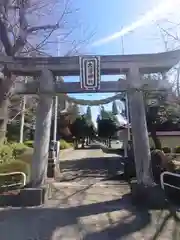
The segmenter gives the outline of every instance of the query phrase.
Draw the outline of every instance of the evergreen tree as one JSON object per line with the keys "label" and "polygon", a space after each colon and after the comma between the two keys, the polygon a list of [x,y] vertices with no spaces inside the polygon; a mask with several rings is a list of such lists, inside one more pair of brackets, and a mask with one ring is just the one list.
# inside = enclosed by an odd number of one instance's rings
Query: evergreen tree
{"label": "evergreen tree", "polygon": [[68,111],[70,118],[70,122],[76,121],[74,120],[81,115],[80,113],[80,109],[78,105],[77,104],[73,104],[69,106]]}
{"label": "evergreen tree", "polygon": [[118,111],[117,106],[115,100],[112,105],[112,114],[114,115],[118,115]]}
{"label": "evergreen tree", "polygon": [[86,113],[86,117],[88,121],[92,121],[92,118],[91,107],[89,106],[88,105]]}
{"label": "evergreen tree", "polygon": [[109,112],[106,111],[103,105],[101,108],[100,115],[102,119],[109,119]]}

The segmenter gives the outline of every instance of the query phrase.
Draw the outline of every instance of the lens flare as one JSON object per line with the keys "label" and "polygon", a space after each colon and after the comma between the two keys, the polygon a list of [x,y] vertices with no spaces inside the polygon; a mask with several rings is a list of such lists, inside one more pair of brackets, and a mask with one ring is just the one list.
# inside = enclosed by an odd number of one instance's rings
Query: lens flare
{"label": "lens flare", "polygon": [[91,46],[99,46],[105,44],[121,37],[129,33],[130,32],[135,30],[140,27],[150,24],[154,21],[160,20],[161,19],[165,17],[166,15],[167,14],[178,10],[178,5],[180,8],[180,0],[162,0],[161,3],[154,8],[147,12],[139,19],[135,21],[129,25],[123,28],[119,31],[109,36],[96,41],[91,44]]}

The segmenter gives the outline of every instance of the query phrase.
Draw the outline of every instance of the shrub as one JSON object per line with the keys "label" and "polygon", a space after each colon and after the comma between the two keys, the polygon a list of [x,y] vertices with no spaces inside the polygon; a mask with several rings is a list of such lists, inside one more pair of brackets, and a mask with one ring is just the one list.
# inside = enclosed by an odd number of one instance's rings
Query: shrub
{"label": "shrub", "polygon": [[66,149],[73,147],[72,146],[72,144],[65,141],[66,140],[61,139],[60,142],[60,149],[63,149],[61,150]]}
{"label": "shrub", "polygon": [[24,144],[29,147],[33,148],[33,145],[34,141],[30,140],[29,141],[25,141]]}
{"label": "shrub", "polygon": [[7,163],[4,163],[0,164],[0,173],[4,173],[16,171],[24,172],[28,177],[29,173],[29,165],[20,160],[13,160]]}
{"label": "shrub", "polygon": [[[0,173],[5,173],[18,172],[22,172],[26,174],[27,178],[27,180],[29,180],[30,174],[30,166],[26,163],[19,160],[13,160],[8,162],[0,164]],[[0,176],[0,185],[11,184],[13,183],[22,181],[22,176],[20,175],[9,175],[5,176]]]}
{"label": "shrub", "polygon": [[12,148],[12,153],[14,158],[16,159],[17,158],[26,151],[28,147],[24,144],[22,143],[14,143],[9,146]]}
{"label": "shrub", "polygon": [[[72,144],[67,142],[63,139],[61,139],[60,142],[60,149],[67,149],[73,146],[72,145]],[[35,142],[31,141],[25,141],[24,144],[25,145],[29,147],[33,148],[33,143]]]}
{"label": "shrub", "polygon": [[171,153],[171,149],[168,147],[163,147],[162,149],[164,153]]}
{"label": "shrub", "polygon": [[8,162],[15,159],[19,158],[19,156],[25,152],[28,147],[26,145],[18,143],[15,143],[11,144],[4,144],[0,145],[0,163]]}
{"label": "shrub", "polygon": [[13,150],[10,145],[6,144],[2,145],[4,144],[0,145],[0,163],[8,162],[12,160],[14,160],[13,151]]}
{"label": "shrub", "polygon": [[164,152],[158,149],[156,149],[151,152],[151,164],[152,168],[153,178],[156,183],[159,183],[160,181],[160,176],[162,172],[164,169],[164,162],[165,162],[167,158],[165,156]]}
{"label": "shrub", "polygon": [[179,146],[175,148],[174,151],[176,153],[180,153],[180,146]]}
{"label": "shrub", "polygon": [[18,157],[18,159],[29,164],[33,163],[32,162],[33,153],[33,149],[32,148],[28,148],[27,150]]}

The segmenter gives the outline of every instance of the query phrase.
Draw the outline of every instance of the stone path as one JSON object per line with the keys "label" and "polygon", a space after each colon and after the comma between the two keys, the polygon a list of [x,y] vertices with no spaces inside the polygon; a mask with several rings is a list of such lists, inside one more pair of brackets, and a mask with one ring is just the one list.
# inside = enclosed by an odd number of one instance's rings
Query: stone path
{"label": "stone path", "polygon": [[121,170],[120,163],[118,169],[116,166],[120,160],[116,157],[112,155],[106,155],[98,149],[92,149],[90,150],[78,150],[70,152],[65,156],[61,162],[62,180],[60,183],[55,183],[52,199],[49,199],[45,205],[41,207],[29,208],[11,208],[1,209],[0,214],[0,239],[5,240],[66,240],[70,239],[77,240],[110,240],[121,239],[134,240],[138,239],[153,240],[158,239],[163,240],[180,239],[180,236],[175,231],[179,231],[179,225],[172,219],[169,218],[161,235],[156,238],[154,236],[164,219],[168,218],[168,211],[153,210],[151,211],[146,210],[142,211],[138,211],[131,205],[129,193],[129,189],[126,183],[122,181],[116,181],[107,179],[107,177]]}

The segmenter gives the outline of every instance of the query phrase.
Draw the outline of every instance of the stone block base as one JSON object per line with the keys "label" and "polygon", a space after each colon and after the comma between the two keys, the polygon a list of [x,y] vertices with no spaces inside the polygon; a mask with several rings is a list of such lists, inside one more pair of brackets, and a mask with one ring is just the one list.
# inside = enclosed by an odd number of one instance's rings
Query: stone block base
{"label": "stone block base", "polygon": [[44,204],[45,200],[45,196],[46,190],[45,188],[25,188],[20,191],[20,197],[21,205],[24,206],[39,206],[43,204]]}
{"label": "stone block base", "polygon": [[145,187],[139,184],[134,180],[132,180],[130,184],[132,200],[132,204],[136,206],[141,208],[158,209],[162,209],[167,208],[167,201],[165,200],[165,196],[163,191],[159,185],[155,185],[150,187]]}
{"label": "stone block base", "polygon": [[19,190],[19,192],[15,194],[8,193],[10,194],[6,195],[0,195],[0,206],[3,207],[7,206],[18,207],[24,207],[39,206],[45,203],[46,188],[44,187],[42,188],[26,188]]}
{"label": "stone block base", "polygon": [[0,207],[6,207],[8,206],[17,207],[21,204],[19,204],[20,201],[19,192],[16,196],[15,194],[3,195],[1,193],[0,198]]}

